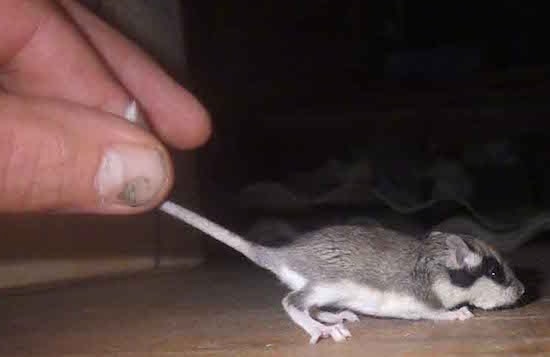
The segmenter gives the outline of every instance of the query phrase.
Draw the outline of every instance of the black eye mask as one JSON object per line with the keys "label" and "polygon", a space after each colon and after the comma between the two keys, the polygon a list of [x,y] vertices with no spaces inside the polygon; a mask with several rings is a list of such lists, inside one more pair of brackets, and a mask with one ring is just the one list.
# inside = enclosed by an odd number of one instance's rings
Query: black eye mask
{"label": "black eye mask", "polygon": [[492,257],[484,257],[481,264],[474,268],[466,269],[468,268],[460,269],[448,269],[449,276],[452,284],[459,287],[466,288],[470,287],[474,284],[476,280],[483,276],[488,278],[501,285],[506,285],[506,279],[503,267],[497,260],[497,259],[491,256]]}
{"label": "black eye mask", "polygon": [[506,282],[506,278],[504,270],[501,264],[493,257],[485,257],[483,260],[482,267],[484,268],[483,273],[485,276],[491,279],[497,283],[504,286]]}

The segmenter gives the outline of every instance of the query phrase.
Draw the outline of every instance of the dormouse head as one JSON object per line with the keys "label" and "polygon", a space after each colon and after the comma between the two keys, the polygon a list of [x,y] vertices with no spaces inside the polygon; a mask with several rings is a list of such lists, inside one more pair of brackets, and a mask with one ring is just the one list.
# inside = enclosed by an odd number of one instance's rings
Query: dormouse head
{"label": "dormouse head", "polygon": [[466,303],[484,309],[491,309],[513,305],[524,294],[524,286],[516,277],[512,270],[495,250],[482,241],[469,236],[437,232],[432,232],[427,239],[439,241],[437,245],[442,250],[439,261],[443,265],[443,269],[434,280],[433,290],[445,307],[449,308]]}

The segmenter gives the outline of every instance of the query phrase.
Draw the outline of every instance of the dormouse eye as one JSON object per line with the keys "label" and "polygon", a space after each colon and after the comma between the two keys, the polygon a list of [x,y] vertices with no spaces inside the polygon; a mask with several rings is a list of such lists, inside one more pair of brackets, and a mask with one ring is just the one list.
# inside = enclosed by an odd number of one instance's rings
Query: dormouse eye
{"label": "dormouse eye", "polygon": [[494,258],[491,258],[487,259],[487,265],[486,276],[487,276],[494,281],[501,284],[504,283],[505,279],[504,272],[501,265]]}

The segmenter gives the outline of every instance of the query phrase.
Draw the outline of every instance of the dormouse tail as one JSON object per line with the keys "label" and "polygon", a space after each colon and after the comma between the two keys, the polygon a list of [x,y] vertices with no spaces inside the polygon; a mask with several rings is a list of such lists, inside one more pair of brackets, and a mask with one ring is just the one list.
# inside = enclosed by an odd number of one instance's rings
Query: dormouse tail
{"label": "dormouse tail", "polygon": [[196,228],[241,253],[255,263],[261,266],[265,265],[258,256],[258,250],[253,243],[250,243],[240,236],[217,224],[195,213],[170,201],[166,201],[161,205],[160,210]]}

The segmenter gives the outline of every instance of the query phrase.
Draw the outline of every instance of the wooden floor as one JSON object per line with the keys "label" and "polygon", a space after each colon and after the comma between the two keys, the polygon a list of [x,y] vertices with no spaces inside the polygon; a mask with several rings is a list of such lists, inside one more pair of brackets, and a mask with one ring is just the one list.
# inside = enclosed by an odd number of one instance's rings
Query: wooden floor
{"label": "wooden floor", "polygon": [[88,282],[73,286],[25,294],[8,294],[0,298],[0,356],[233,356],[404,356],[491,355],[550,355],[550,281],[545,278],[544,269],[550,255],[550,246],[539,247],[535,245],[519,252],[515,260],[527,271],[528,285],[539,288],[542,296],[526,306],[510,310],[487,312],[475,311],[476,318],[462,322],[404,321],[363,317],[359,323],[348,324],[353,335],[352,340],[337,344],[327,339],[314,346],[309,345],[307,336],[288,319],[279,304],[286,290],[268,274],[245,264],[233,264],[203,267],[191,272],[174,272],[105,281]]}

